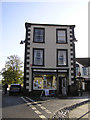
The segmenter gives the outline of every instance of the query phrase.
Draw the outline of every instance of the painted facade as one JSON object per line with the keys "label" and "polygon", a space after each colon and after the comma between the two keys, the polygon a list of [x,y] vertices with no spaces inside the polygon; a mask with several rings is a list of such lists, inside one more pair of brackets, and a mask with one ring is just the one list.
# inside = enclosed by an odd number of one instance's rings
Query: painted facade
{"label": "painted facade", "polygon": [[90,83],[90,58],[76,58],[76,78],[80,77],[79,76],[79,71],[81,75],[80,76],[82,79],[82,89],[85,91],[90,91],[90,87],[89,89]]}
{"label": "painted facade", "polygon": [[73,83],[73,79],[75,78],[75,71],[76,73],[75,66],[75,45],[74,41],[75,41],[74,31],[75,25],[63,25],[45,24],[26,23],[25,24],[26,31],[25,46],[25,54],[24,73],[24,87],[25,87],[27,91],[31,92],[37,90],[37,91],[41,91],[46,89],[51,90],[56,90],[57,92],[57,94],[66,95],[68,94],[69,88]]}

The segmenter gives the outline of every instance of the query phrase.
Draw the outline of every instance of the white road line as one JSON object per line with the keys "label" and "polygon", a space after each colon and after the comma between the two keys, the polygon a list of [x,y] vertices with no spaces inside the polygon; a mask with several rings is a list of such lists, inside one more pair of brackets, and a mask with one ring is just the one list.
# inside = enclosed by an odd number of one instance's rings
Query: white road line
{"label": "white road line", "polygon": [[32,98],[27,97],[26,98],[32,102],[34,102],[34,100],[30,99]]}
{"label": "white road line", "polygon": [[20,98],[22,99],[27,103],[29,102],[23,97]]}

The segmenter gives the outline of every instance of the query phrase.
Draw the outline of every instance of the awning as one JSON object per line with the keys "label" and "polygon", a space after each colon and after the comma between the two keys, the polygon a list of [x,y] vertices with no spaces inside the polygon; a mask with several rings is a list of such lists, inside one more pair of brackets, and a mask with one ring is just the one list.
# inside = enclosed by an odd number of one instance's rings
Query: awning
{"label": "awning", "polygon": [[86,67],[89,67],[90,65],[90,58],[76,58],[76,61],[82,65]]}

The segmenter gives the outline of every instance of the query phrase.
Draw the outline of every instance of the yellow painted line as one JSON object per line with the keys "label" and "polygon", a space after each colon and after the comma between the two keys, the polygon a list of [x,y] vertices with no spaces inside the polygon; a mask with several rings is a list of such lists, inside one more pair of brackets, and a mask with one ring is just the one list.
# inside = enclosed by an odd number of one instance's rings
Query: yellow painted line
{"label": "yellow painted line", "polygon": [[45,112],[52,114],[51,113],[50,111],[46,109]]}
{"label": "yellow painted line", "polygon": [[34,112],[38,114],[43,114],[41,112],[37,110],[37,111]]}
{"label": "yellow painted line", "polygon": [[40,118],[45,119],[47,118],[43,115],[39,115]]}
{"label": "yellow painted line", "polygon": [[42,106],[40,108],[45,110],[46,108]]}
{"label": "yellow painted line", "polygon": [[31,103],[27,103],[27,105],[31,105]]}
{"label": "yellow painted line", "polygon": [[32,107],[34,106],[30,107],[34,110],[36,110],[36,107]]}
{"label": "yellow painted line", "polygon": [[43,106],[41,104],[37,104],[39,106]]}
{"label": "yellow painted line", "polygon": [[39,102],[32,102],[36,104]]}

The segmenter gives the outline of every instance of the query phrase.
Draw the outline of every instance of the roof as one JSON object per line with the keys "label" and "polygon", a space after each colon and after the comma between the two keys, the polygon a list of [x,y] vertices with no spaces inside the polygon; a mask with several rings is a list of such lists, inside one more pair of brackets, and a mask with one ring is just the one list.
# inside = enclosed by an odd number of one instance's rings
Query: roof
{"label": "roof", "polygon": [[90,65],[90,58],[76,58],[76,61],[80,64],[86,67],[89,67]]}
{"label": "roof", "polygon": [[46,24],[34,23],[30,23],[26,22],[25,25],[26,26],[36,25],[40,25],[43,26],[41,25],[46,26],[64,26],[62,27],[66,26],[64,27],[70,27],[74,28],[76,26],[74,25],[67,25],[55,24]]}

